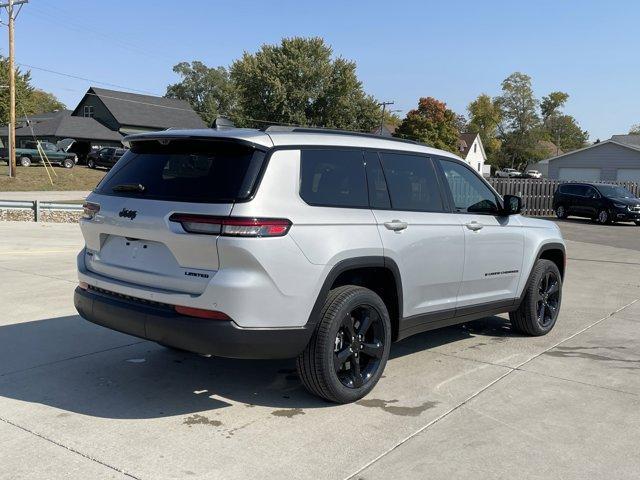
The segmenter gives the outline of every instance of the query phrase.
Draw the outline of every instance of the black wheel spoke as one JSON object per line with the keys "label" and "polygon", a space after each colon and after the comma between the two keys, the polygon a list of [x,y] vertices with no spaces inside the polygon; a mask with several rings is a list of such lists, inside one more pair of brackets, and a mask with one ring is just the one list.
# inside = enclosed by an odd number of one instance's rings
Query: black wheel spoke
{"label": "black wheel spoke", "polygon": [[360,358],[354,355],[351,365],[352,365],[352,379],[354,387],[358,388],[362,386],[364,382],[360,366]]}
{"label": "black wheel spoke", "polygon": [[362,346],[362,353],[371,357],[377,358],[381,358],[383,353],[384,349],[382,342],[375,340],[371,343],[364,343]]}
{"label": "black wheel spoke", "polygon": [[537,316],[539,320],[539,321],[543,322],[544,320],[545,305],[544,302],[539,302],[537,309]]}
{"label": "black wheel spoke", "polygon": [[347,315],[343,324],[345,327],[347,331],[349,338],[348,340],[351,341],[351,339],[355,337],[354,319],[351,313]]}
{"label": "black wheel spoke", "polygon": [[357,329],[356,333],[363,336],[365,335],[372,323],[374,313],[372,311],[366,310],[360,323]]}
{"label": "black wheel spoke", "polygon": [[556,294],[558,291],[559,293],[559,283],[556,281],[549,286],[547,292],[550,296]]}
{"label": "black wheel spoke", "polygon": [[336,371],[339,371],[352,354],[350,347],[346,347],[338,353],[334,353],[334,364]]}

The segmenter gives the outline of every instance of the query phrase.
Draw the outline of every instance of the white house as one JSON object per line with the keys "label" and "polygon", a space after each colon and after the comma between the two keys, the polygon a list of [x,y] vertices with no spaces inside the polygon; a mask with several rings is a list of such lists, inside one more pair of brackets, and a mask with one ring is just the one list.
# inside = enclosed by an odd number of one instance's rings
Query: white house
{"label": "white house", "polygon": [[467,163],[479,173],[485,177],[490,177],[490,165],[486,165],[486,154],[479,134],[475,133],[464,133],[460,135],[458,142],[459,150],[459,156]]}

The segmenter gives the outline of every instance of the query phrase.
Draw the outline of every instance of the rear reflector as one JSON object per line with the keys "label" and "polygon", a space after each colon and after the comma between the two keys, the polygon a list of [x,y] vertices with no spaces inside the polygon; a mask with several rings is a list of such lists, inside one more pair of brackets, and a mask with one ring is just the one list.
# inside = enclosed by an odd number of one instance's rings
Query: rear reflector
{"label": "rear reflector", "polygon": [[174,306],[176,312],[188,316],[206,319],[219,320],[231,320],[224,312],[196,308],[180,306]]}
{"label": "rear reflector", "polygon": [[84,290],[88,290],[89,286],[86,282],[84,282],[80,281],[78,285],[80,289]]}
{"label": "rear reflector", "polygon": [[192,233],[242,237],[277,237],[286,235],[291,227],[291,222],[286,219],[251,218],[237,217],[219,217],[203,215],[185,214],[172,214],[169,221],[180,223],[185,231]]}

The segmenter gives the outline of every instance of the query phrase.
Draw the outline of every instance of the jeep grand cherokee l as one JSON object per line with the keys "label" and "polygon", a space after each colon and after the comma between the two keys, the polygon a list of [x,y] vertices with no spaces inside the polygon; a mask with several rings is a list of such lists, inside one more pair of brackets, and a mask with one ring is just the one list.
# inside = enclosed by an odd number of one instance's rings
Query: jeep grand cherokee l
{"label": "jeep grand cherokee l", "polygon": [[79,285],[75,293],[75,308],[89,321],[164,345],[197,353],[239,358],[297,358],[298,375],[308,390],[333,402],[351,402],[368,394],[382,375],[392,343],[413,334],[509,311],[513,330],[530,335],[544,335],[552,329],[559,314],[566,253],[558,227],[550,222],[520,216],[521,200],[513,196],[500,197],[485,180],[455,155],[411,142],[337,131],[270,127],[262,131],[245,129],[168,131],[127,136],[128,150],[87,199],[81,227],[86,246],[78,256]]}

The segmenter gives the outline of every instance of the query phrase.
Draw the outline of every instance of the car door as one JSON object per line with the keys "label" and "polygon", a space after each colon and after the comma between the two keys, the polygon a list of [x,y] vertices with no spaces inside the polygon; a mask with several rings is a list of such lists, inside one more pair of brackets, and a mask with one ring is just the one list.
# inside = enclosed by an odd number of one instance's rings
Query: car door
{"label": "car door", "polygon": [[411,328],[412,322],[419,324],[430,319],[441,319],[453,317],[464,264],[464,233],[461,226],[446,209],[446,201],[432,160],[428,156],[412,153],[388,152],[366,152],[365,157],[371,207],[375,217],[383,246],[384,255],[395,262],[401,274],[402,283],[404,328]]}
{"label": "car door", "polygon": [[599,193],[595,188],[591,186],[587,186],[584,197],[584,207],[585,215],[591,217],[595,218],[598,214],[601,207],[601,197]]}
{"label": "car door", "polygon": [[457,161],[442,158],[438,161],[456,219],[463,228],[465,241],[464,268],[460,288],[457,299],[458,315],[464,314],[469,308],[485,304],[507,303],[515,299],[523,263],[524,241],[523,228],[518,216],[499,216],[500,199],[484,180],[465,164]]}

